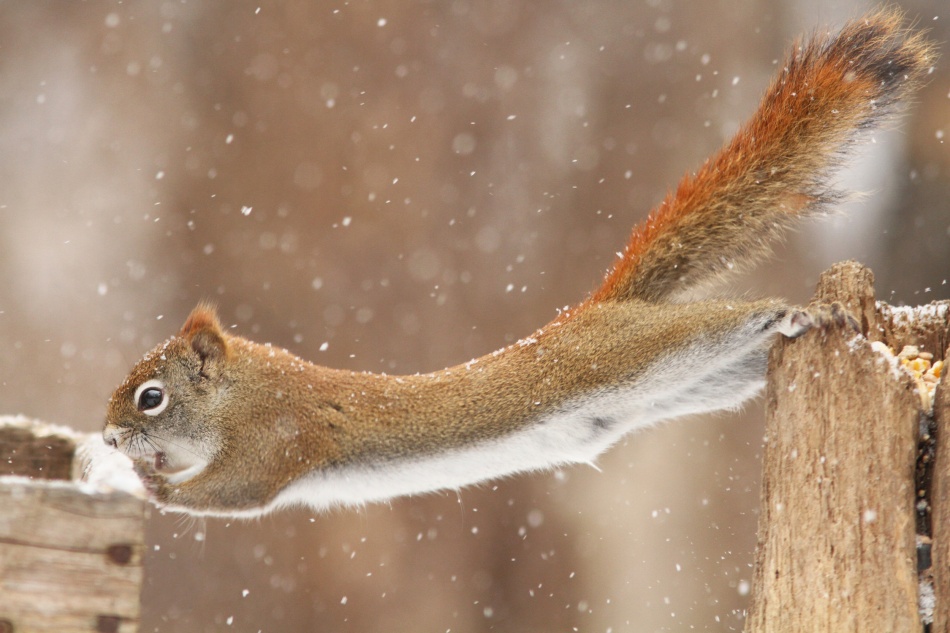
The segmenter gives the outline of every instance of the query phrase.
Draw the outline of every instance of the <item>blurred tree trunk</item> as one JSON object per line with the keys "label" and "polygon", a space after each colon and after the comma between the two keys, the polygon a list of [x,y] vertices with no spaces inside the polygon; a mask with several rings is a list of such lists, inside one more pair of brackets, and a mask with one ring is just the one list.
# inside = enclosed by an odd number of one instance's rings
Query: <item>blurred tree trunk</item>
{"label": "blurred tree trunk", "polygon": [[753,594],[746,630],[751,633],[782,631],[921,631],[933,618],[934,630],[946,631],[950,577],[945,534],[950,516],[950,448],[947,444],[948,407],[946,389],[938,385],[933,413],[923,384],[898,367],[899,361],[874,348],[873,341],[882,342],[898,353],[905,345],[915,345],[941,359],[948,345],[948,302],[915,308],[894,308],[874,301],[872,272],[855,263],[839,264],[821,276],[815,298],[818,303],[841,302],[858,319],[867,338],[857,337],[846,327],[817,328],[799,339],[778,342],[770,359],[767,395],[767,428]]}

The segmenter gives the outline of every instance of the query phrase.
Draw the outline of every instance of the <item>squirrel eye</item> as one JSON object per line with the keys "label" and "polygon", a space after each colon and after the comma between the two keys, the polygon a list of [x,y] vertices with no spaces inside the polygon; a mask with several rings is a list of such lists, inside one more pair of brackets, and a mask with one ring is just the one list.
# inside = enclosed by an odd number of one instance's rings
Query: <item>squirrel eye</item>
{"label": "squirrel eye", "polygon": [[138,387],[135,393],[134,398],[137,409],[145,414],[154,416],[160,414],[166,407],[168,403],[168,396],[161,381],[153,379],[145,382]]}

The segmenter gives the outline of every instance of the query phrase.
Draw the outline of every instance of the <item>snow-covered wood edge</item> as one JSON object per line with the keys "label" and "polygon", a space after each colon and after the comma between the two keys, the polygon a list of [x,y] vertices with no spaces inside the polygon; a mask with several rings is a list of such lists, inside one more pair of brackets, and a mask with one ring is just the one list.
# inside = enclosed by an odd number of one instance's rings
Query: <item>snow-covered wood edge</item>
{"label": "snow-covered wood edge", "polygon": [[[0,415],[0,480],[10,476],[11,462],[16,457],[3,452],[5,433],[15,429],[26,432],[38,439],[59,440],[73,447],[74,454],[69,471],[69,480],[81,490],[91,494],[97,492],[123,491],[141,498],[145,498],[145,491],[128,458],[124,455],[106,446],[100,433],[84,433],[68,427],[36,420],[20,415]],[[41,471],[27,473],[28,478],[57,480],[62,477],[47,478]]]}

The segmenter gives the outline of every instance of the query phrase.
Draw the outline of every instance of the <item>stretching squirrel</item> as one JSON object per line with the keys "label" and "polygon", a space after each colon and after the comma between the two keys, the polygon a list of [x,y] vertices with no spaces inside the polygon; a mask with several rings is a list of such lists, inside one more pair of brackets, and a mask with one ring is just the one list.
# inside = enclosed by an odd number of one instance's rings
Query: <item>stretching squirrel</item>
{"label": "stretching squirrel", "polygon": [[202,304],[192,312],[179,333],[144,357],[110,399],[103,439],[132,458],[154,502],[171,510],[202,515],[255,516],[283,506],[302,504],[318,509],[459,487],[498,476],[592,460],[628,432],[686,414],[735,408],[762,389],[768,349],[776,333],[793,338],[828,319],[843,320],[843,311],[830,307],[806,312],[773,300],[674,302],[685,291],[768,254],[770,241],[804,216],[815,215],[842,196],[828,181],[857,136],[893,113],[896,102],[921,83],[935,54],[923,36],[904,27],[901,12],[889,8],[848,24],[835,36],[815,37],[792,49],[752,118],[721,151],[681,182],[633,233],[622,256],[593,295],[518,343],[458,366],[424,375],[394,376],[350,372],[317,366],[270,345],[261,345],[223,331],[212,307]]}

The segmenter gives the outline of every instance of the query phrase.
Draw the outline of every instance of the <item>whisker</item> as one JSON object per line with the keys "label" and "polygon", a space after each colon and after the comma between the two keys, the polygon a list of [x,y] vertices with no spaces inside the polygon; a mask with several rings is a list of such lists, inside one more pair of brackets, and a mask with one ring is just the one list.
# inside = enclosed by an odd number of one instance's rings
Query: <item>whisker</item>
{"label": "whisker", "polygon": [[202,458],[205,457],[188,446],[178,442],[176,442],[160,434],[150,431],[144,431],[141,433],[149,438],[154,438],[171,446],[175,447],[196,457]]}

